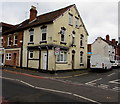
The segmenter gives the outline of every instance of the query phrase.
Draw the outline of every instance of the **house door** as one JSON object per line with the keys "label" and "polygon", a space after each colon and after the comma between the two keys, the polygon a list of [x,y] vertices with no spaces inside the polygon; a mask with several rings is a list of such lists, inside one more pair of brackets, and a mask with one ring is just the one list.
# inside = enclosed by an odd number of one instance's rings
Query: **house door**
{"label": "house door", "polygon": [[47,68],[47,53],[43,53],[43,60],[42,64],[43,62],[42,66],[43,68],[42,69],[46,70]]}
{"label": "house door", "polygon": [[14,55],[14,61],[13,59],[14,64],[13,62],[14,66],[17,66],[17,61],[16,57],[17,59],[17,54],[16,53],[12,54]]}
{"label": "house door", "polygon": [[76,55],[72,54],[72,69],[74,69],[74,56]]}

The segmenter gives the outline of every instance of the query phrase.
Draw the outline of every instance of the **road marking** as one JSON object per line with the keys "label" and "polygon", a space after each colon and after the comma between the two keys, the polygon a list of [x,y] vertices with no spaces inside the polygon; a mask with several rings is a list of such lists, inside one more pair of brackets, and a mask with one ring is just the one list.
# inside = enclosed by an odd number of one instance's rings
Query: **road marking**
{"label": "road marking", "polygon": [[120,84],[120,79],[116,79],[118,80],[109,81],[109,83]]}
{"label": "road marking", "polygon": [[114,89],[112,90],[120,91],[120,87],[115,87],[111,89]]}
{"label": "road marking", "polygon": [[106,76],[108,76],[109,77],[115,74],[116,73],[112,73]]}
{"label": "road marking", "polygon": [[81,96],[77,94],[72,93],[63,91],[51,89],[40,87],[33,86],[33,85],[26,82],[18,79],[14,79],[0,76],[0,78],[6,79],[9,80],[15,80],[20,82],[24,84],[33,88],[40,89],[42,90],[54,92],[67,94],[70,95],[78,97],[83,99],[97,104],[102,104],[100,102],[90,99],[86,97]]}
{"label": "road marking", "polygon": [[81,73],[83,74],[74,75],[75,77],[85,75],[89,73]]}
{"label": "road marking", "polygon": [[106,89],[110,86],[109,85],[101,84],[97,86],[104,89]]}
{"label": "road marking", "polygon": [[103,78],[98,78],[100,79],[93,80],[89,82],[88,82],[84,84],[91,85],[96,84],[92,82],[95,82],[101,80]]}

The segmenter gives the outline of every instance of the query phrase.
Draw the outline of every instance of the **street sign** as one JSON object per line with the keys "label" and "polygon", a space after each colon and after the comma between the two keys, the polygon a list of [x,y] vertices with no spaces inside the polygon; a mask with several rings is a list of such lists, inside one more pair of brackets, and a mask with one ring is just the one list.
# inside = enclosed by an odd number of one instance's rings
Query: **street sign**
{"label": "street sign", "polygon": [[55,55],[59,55],[60,51],[60,48],[55,48]]}

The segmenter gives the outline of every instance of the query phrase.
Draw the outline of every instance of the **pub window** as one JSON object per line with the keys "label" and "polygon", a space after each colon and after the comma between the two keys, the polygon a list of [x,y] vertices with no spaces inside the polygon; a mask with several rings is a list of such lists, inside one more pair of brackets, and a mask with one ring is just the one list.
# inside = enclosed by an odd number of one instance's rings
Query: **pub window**
{"label": "pub window", "polygon": [[60,53],[61,54],[57,55],[57,60],[55,61],[60,62],[66,62],[67,60],[67,52],[65,51],[60,51]]}
{"label": "pub window", "polygon": [[33,51],[29,51],[29,59],[33,59]]}

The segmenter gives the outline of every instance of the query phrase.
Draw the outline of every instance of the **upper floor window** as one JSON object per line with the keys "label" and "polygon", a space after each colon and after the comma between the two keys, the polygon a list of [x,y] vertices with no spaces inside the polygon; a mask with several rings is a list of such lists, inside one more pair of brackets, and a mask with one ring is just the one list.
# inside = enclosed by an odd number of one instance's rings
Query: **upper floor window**
{"label": "upper floor window", "polygon": [[29,51],[29,59],[33,59],[33,51]]}
{"label": "upper floor window", "polygon": [[3,45],[3,37],[1,37],[0,40],[1,41],[1,45]]}
{"label": "upper floor window", "polygon": [[14,35],[14,45],[17,45],[18,38],[17,40],[18,36],[16,35]]}
{"label": "upper floor window", "polygon": [[30,34],[30,42],[33,42],[34,33],[34,29],[31,29],[29,30]]}
{"label": "upper floor window", "polygon": [[65,51],[60,51],[60,54],[56,56],[58,57],[56,58],[57,60],[57,62],[66,62],[67,60],[67,52]]}
{"label": "upper floor window", "polygon": [[8,38],[8,46],[12,45],[11,44],[11,35],[9,35]]}
{"label": "upper floor window", "polygon": [[63,27],[61,27],[61,32],[60,30],[61,37],[61,41],[64,42],[65,42],[65,30],[67,30]]}
{"label": "upper floor window", "polygon": [[41,28],[42,32],[42,41],[46,41],[47,39],[47,27],[43,27],[45,28]]}
{"label": "upper floor window", "polygon": [[73,25],[73,15],[71,14],[69,14],[69,25]]}
{"label": "upper floor window", "polygon": [[83,47],[84,43],[84,37],[82,33],[80,36],[80,47]]}
{"label": "upper floor window", "polygon": [[78,28],[79,26],[78,20],[80,19],[76,18],[75,27]]}
{"label": "upper floor window", "polygon": [[11,53],[7,53],[6,56],[6,60],[11,60]]}
{"label": "upper floor window", "polygon": [[75,32],[73,30],[72,35],[72,45],[76,44],[75,43]]}

